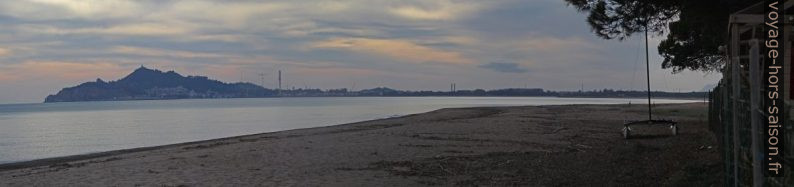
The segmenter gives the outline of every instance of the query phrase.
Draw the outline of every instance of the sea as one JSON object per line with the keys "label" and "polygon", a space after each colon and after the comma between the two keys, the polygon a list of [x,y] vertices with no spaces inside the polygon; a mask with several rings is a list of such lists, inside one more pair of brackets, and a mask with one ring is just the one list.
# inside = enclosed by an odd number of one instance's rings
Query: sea
{"label": "sea", "polygon": [[[0,104],[0,164],[125,149],[163,145],[244,135],[333,125],[426,112],[443,108],[491,106],[592,104],[623,104],[631,102],[637,104],[647,103],[646,99],[591,98],[523,97],[287,97],[280,98],[202,99],[83,102],[18,104]],[[700,102],[696,100],[653,99],[653,103],[675,103]]]}

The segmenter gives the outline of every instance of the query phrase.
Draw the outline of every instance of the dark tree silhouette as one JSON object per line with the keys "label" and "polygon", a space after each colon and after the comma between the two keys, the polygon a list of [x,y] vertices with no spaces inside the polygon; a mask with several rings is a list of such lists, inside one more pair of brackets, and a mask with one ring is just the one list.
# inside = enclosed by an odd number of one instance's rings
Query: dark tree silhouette
{"label": "dark tree silhouette", "polygon": [[587,20],[596,36],[606,39],[617,39],[622,40],[638,33],[642,33],[647,26],[649,33],[660,35],[667,34],[667,38],[662,41],[658,48],[659,53],[665,58],[661,66],[666,69],[671,68],[675,73],[683,70],[706,71],[712,71],[721,68],[720,62],[723,58],[718,49],[727,42],[728,20],[730,13],[760,2],[762,0],[564,0],[571,6],[582,12],[589,13]]}

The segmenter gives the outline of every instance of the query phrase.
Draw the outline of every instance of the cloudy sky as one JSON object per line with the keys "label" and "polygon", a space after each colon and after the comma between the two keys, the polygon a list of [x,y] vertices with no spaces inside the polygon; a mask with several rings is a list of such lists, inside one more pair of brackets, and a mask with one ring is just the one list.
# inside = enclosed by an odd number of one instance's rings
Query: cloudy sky
{"label": "cloudy sky", "polygon": [[[222,0],[172,1],[149,0],[135,1],[104,0],[100,1],[29,0],[0,2],[0,103],[41,102],[44,97],[63,88],[99,78],[106,80],[117,80],[142,65],[163,70],[174,70],[184,75],[206,75],[225,82],[247,81],[275,88],[277,70],[284,70],[284,85],[299,87],[364,89],[381,86],[413,90],[447,90],[450,83],[456,83],[459,90],[477,88],[538,87],[553,90],[578,90],[583,82],[585,89],[644,89],[644,55],[641,36],[621,42],[602,40],[591,34],[584,15],[567,6],[562,0],[426,0],[230,1]],[[718,80],[718,73],[685,72],[676,74],[660,69],[661,60],[655,50],[660,38],[651,39],[652,83],[655,89],[671,91],[700,90]]]}

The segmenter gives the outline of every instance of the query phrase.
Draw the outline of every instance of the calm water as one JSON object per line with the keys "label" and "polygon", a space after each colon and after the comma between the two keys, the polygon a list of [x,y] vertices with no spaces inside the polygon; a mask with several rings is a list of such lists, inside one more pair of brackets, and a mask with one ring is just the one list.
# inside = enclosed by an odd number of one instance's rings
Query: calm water
{"label": "calm water", "polygon": [[[563,98],[536,97],[326,97],[322,98],[267,98],[245,99],[178,100],[102,102],[90,102],[0,105],[0,163],[14,162],[45,158],[131,148],[169,144],[283,130],[324,126],[424,112],[442,108],[455,107],[527,105],[576,104],[596,104],[643,103],[644,99]],[[690,100],[668,100],[656,99],[655,103],[668,103],[693,102]]]}

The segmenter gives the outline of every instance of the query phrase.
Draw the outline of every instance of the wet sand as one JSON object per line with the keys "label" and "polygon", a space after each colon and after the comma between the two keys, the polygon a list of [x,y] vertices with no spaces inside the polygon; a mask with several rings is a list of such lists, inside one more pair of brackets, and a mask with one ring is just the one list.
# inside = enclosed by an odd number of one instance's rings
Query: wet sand
{"label": "wet sand", "polygon": [[445,109],[402,117],[323,127],[267,133],[188,143],[0,165],[0,186],[267,186],[385,186],[450,185],[479,185],[580,186],[597,184],[601,186],[638,186],[642,185],[663,186],[721,186],[720,157],[715,137],[708,131],[705,103],[686,104],[668,104],[655,106],[656,114],[664,118],[678,120],[680,129],[678,136],[669,136],[670,132],[667,127],[636,127],[634,139],[624,140],[620,132],[624,121],[646,119],[645,105],[581,105],[465,108]]}

